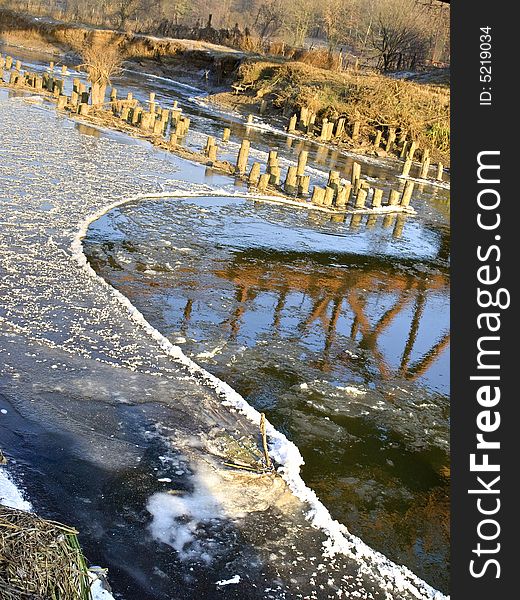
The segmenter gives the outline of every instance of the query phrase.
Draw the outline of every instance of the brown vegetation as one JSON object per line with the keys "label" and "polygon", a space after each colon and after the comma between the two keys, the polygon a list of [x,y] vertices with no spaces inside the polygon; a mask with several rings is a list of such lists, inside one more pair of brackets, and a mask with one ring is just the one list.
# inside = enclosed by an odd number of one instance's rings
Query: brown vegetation
{"label": "brown vegetation", "polygon": [[86,562],[77,539],[77,531],[64,525],[42,519],[31,513],[0,505],[0,597],[4,600],[25,600],[41,598],[60,598],[74,600],[88,600],[90,596],[90,582]]}
{"label": "brown vegetation", "polygon": [[108,43],[103,39],[93,34],[88,42],[84,44],[81,52],[84,63],[79,66],[88,73],[88,80],[92,85],[92,104],[95,105],[103,104],[106,92],[107,85],[111,85],[111,79],[115,76],[120,73],[122,58],[121,52],[117,43]]}
{"label": "brown vegetation", "polygon": [[275,107],[285,107],[296,113],[301,107],[307,107],[321,118],[332,120],[344,115],[351,121],[360,121],[362,132],[376,128],[392,127],[407,131],[410,137],[416,140],[419,146],[431,148],[434,156],[449,165],[450,124],[450,92],[448,86],[422,84],[390,78],[377,73],[357,72],[338,73],[298,62],[271,61],[255,58],[251,58],[242,62],[238,74],[239,81],[249,86],[246,92],[251,99],[263,98],[270,100]]}

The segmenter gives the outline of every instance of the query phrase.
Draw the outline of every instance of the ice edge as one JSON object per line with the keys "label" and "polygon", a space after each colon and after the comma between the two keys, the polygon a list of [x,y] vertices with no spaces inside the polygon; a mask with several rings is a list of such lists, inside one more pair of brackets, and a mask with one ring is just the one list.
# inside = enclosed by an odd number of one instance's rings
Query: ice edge
{"label": "ice edge", "polygon": [[[314,491],[306,485],[300,475],[300,467],[304,462],[297,446],[266,421],[270,455],[279,464],[278,471],[292,492],[303,502],[311,506],[306,516],[312,525],[326,534],[328,538],[324,545],[324,553],[331,557],[338,553],[353,558],[359,565],[359,571],[371,576],[376,569],[387,590],[407,591],[419,599],[448,600],[448,596],[435,589],[417,576],[409,568],[394,563],[381,553],[371,548],[356,536],[352,535],[344,525],[333,519]],[[260,413],[229,385],[204,369],[184,354],[180,348],[171,343],[168,339],[149,323],[127,297],[113,287],[93,270],[84,254],[82,241],[86,236],[89,226],[107,213],[125,204],[148,199],[197,197],[238,197],[254,199],[275,200],[266,196],[255,196],[244,193],[232,193],[225,191],[210,191],[190,192],[181,190],[151,194],[141,194],[108,203],[105,207],[89,215],[81,222],[70,247],[73,259],[94,279],[110,290],[121,304],[127,309],[131,319],[151,336],[165,353],[185,366],[190,374],[195,375],[218,393],[223,400],[222,404],[236,409],[258,427],[260,422]],[[359,561],[361,557],[369,559],[372,567]]]}

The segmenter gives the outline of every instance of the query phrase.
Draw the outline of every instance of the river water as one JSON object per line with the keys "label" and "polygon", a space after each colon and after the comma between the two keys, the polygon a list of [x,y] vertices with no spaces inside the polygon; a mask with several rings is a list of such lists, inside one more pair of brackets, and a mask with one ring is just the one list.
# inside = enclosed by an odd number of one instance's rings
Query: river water
{"label": "river water", "polygon": [[[102,277],[131,300],[147,320],[198,363],[233,387],[299,446],[305,460],[302,477],[340,522],[395,562],[406,565],[433,586],[447,592],[449,582],[449,189],[425,184],[417,189],[413,202],[418,216],[341,217],[279,207],[231,197],[164,198],[132,203],[113,210],[91,225],[84,246],[91,264]],[[224,126],[232,126],[232,140],[223,152],[234,153],[242,136],[250,137],[257,159],[276,147],[284,163],[291,164],[302,147],[310,151],[309,168],[315,182],[324,180],[328,168],[337,168],[347,177],[354,156],[285,136],[281,131],[246,127],[240,114],[216,112],[190,87],[127,71],[117,84],[122,96],[127,88],[140,98],[155,90],[159,104],[176,100],[193,121],[186,145],[200,148],[207,134],[219,136]],[[381,187],[400,187],[398,161],[361,158],[364,173]],[[42,69],[47,57],[13,50],[13,54]],[[216,188],[230,181],[207,169],[203,181]],[[95,128],[77,124],[80,133],[90,137],[107,136]],[[174,176],[189,180],[189,165]]]}

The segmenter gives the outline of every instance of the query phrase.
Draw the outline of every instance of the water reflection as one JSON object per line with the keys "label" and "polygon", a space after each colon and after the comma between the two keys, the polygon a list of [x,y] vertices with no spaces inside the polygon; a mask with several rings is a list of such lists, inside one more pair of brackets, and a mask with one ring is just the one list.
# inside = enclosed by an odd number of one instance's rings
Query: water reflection
{"label": "water reflection", "polygon": [[[231,283],[234,289],[235,307],[230,317],[219,323],[224,331],[229,330],[229,339],[241,339],[251,344],[264,335],[286,335],[312,347],[314,351],[321,352],[319,367],[323,372],[330,372],[340,367],[342,337],[347,337],[370,354],[377,368],[378,376],[387,381],[397,377],[415,381],[428,373],[433,364],[449,346],[450,335],[445,316],[421,327],[425,312],[435,310],[435,302],[441,296],[446,302],[448,291],[448,280],[446,274],[438,273],[429,277],[427,282],[414,275],[379,270],[375,267],[367,268],[333,267],[311,264],[298,255],[292,257],[285,252],[281,263],[260,254],[244,252],[235,254],[232,262],[223,269],[215,270],[213,274]],[[190,327],[194,300],[200,290],[195,290],[194,296],[187,299],[182,331],[188,335],[194,334]],[[249,332],[242,334],[241,329],[250,326],[250,316],[260,308],[265,313],[264,326],[251,328]],[[300,310],[294,312],[294,305],[300,305]],[[369,375],[365,372],[363,380],[368,381]],[[438,385],[447,392],[444,382]]]}

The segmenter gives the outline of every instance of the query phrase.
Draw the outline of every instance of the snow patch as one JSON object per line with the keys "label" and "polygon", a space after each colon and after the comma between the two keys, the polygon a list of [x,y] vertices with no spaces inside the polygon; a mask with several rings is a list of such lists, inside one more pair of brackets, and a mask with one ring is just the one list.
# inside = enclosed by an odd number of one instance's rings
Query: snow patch
{"label": "snow patch", "polygon": [[11,478],[4,468],[0,468],[0,504],[8,507],[26,511],[32,511],[32,505],[26,500],[25,500],[21,491],[12,480]]}
{"label": "snow patch", "polygon": [[239,583],[241,579],[240,575],[234,575],[233,577],[227,580],[223,580],[217,581],[215,585],[220,586],[224,586],[233,584],[237,584]]}
{"label": "snow patch", "polygon": [[176,550],[180,559],[185,560],[201,559],[206,562],[211,562],[211,553],[202,540],[197,539],[197,532],[204,524],[214,521],[220,516],[221,512],[220,506],[211,496],[201,490],[196,489],[193,493],[180,493],[172,494],[159,492],[149,498],[146,508],[153,518],[150,528],[150,532],[154,538],[170,546]]}

